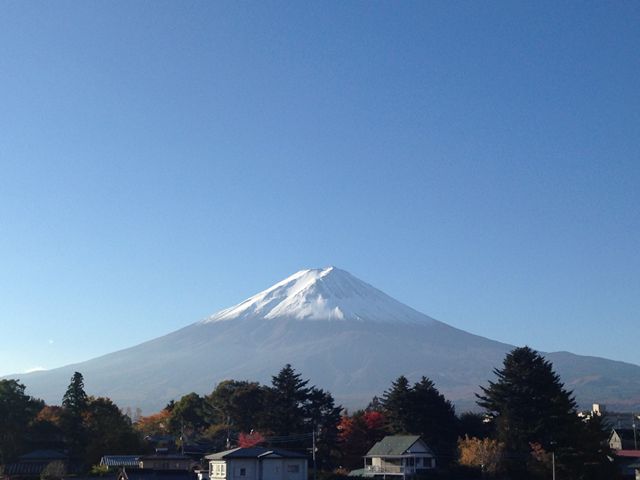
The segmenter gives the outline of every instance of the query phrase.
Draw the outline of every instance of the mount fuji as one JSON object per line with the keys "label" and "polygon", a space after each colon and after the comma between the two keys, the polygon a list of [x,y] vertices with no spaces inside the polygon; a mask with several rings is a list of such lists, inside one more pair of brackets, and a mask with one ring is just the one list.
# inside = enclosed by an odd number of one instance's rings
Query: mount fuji
{"label": "mount fuji", "polygon": [[[345,271],[330,268],[302,270],[240,303],[172,333],[129,348],[76,364],[50,370],[10,376],[26,384],[28,394],[58,404],[74,371],[83,372],[87,393],[108,396],[122,407],[140,407],[146,414],[159,410],[170,400],[191,392],[208,393],[223,379],[252,380],[267,383],[287,362],[316,385],[332,392],[338,403],[351,408],[364,407],[374,395],[381,395],[394,379],[403,373],[412,381],[423,375],[430,377],[443,394],[455,403],[459,410],[474,408],[475,393],[493,377],[493,369],[500,366],[505,354],[515,347],[457,329],[412,309]],[[582,407],[597,402],[616,408],[640,408],[640,367],[632,364],[562,352],[545,354]]]}

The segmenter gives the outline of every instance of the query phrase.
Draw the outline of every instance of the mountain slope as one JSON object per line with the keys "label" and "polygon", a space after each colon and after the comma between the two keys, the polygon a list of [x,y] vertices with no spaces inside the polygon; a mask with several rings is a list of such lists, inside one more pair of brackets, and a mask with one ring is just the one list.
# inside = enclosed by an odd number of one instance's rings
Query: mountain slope
{"label": "mountain slope", "polygon": [[[402,373],[415,380],[422,375],[429,376],[443,393],[463,409],[474,407],[474,393],[492,377],[492,370],[500,365],[504,355],[514,347],[456,329],[416,311],[342,270],[329,268],[320,270],[303,270],[239,304],[177,331],[136,346],[74,365],[19,376],[31,394],[58,404],[74,370],[84,373],[87,392],[96,395],[108,395],[122,407],[140,407],[147,412],[158,410],[169,401],[189,392],[208,393],[223,379],[249,379],[267,383],[284,364],[289,363],[318,386],[330,390],[339,402],[348,407],[362,407],[375,395],[380,395]],[[640,405],[640,367],[593,357],[583,357],[566,353],[554,353],[547,356],[583,406],[598,401],[609,404]]]}

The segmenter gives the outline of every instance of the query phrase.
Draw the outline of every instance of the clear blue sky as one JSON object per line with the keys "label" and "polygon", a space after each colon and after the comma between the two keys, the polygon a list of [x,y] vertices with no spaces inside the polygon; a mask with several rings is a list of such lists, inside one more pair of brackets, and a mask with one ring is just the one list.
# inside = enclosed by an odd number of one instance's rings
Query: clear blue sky
{"label": "clear blue sky", "polygon": [[18,1],[0,2],[0,374],[58,366],[117,350],[177,329],[239,301],[302,268],[337,265],[413,307],[454,326],[495,339],[546,351],[563,350],[640,363],[640,2],[392,2]]}

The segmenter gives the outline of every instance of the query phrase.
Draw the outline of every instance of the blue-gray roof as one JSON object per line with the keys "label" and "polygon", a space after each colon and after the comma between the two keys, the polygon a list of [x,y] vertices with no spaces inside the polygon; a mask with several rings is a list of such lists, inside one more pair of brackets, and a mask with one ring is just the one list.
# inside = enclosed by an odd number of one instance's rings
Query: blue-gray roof
{"label": "blue-gray roof", "polygon": [[209,460],[223,460],[237,458],[263,458],[269,456],[277,456],[283,458],[307,458],[307,456],[303,454],[280,449],[271,449],[263,447],[250,447],[244,448],[240,447],[207,455],[205,458]]}
{"label": "blue-gray roof", "polygon": [[106,455],[101,458],[100,465],[104,465],[108,467],[138,467],[139,463],[139,456],[135,455]]}

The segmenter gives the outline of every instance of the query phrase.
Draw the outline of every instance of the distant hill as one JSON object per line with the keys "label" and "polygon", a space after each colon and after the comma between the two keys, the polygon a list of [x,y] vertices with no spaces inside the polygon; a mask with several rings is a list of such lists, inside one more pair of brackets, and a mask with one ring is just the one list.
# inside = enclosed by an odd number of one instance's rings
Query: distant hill
{"label": "distant hill", "polygon": [[[374,395],[379,395],[402,373],[414,381],[424,374],[432,379],[445,396],[455,402],[460,411],[476,407],[474,394],[493,377],[492,370],[500,366],[505,354],[515,347],[457,329],[408,307],[345,271],[331,268],[301,271],[237,305],[169,334],[132,347],[83,362],[51,370],[11,376],[26,384],[28,393],[54,404],[59,403],[74,371],[83,373],[88,394],[109,396],[121,407],[141,407],[146,414],[159,410],[169,401],[190,392],[208,393],[223,379],[254,380],[267,384],[286,362],[317,386],[331,391],[338,402],[350,408],[364,407]],[[611,408],[640,409],[640,367],[632,364],[562,352],[545,354],[582,407],[601,402]]]}

